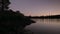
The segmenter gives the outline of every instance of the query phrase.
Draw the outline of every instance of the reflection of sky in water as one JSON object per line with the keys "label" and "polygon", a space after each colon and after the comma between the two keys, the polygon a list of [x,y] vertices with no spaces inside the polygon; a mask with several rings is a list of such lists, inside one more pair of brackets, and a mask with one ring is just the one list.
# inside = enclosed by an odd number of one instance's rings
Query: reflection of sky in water
{"label": "reflection of sky in water", "polygon": [[28,29],[30,29],[36,31],[51,31],[56,32],[60,32],[60,19],[32,19],[36,21],[37,22],[26,27]]}

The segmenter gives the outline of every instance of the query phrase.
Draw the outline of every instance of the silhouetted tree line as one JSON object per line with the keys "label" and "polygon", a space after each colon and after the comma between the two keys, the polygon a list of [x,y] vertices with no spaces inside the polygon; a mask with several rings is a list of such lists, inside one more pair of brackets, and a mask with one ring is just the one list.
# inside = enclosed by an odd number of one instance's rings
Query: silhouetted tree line
{"label": "silhouetted tree line", "polygon": [[21,13],[18,11],[13,11],[12,9],[8,9],[10,8],[8,7],[10,3],[10,1],[8,0],[0,0],[0,33],[5,34],[11,34],[9,33],[14,34],[19,34],[17,33],[24,34],[22,32],[26,26],[32,24],[30,23],[35,23],[35,21],[34,21],[29,18],[25,16]]}
{"label": "silhouetted tree line", "polygon": [[35,18],[42,19],[60,19],[60,15],[52,15],[50,16],[29,16],[29,18],[34,18],[37,19]]}

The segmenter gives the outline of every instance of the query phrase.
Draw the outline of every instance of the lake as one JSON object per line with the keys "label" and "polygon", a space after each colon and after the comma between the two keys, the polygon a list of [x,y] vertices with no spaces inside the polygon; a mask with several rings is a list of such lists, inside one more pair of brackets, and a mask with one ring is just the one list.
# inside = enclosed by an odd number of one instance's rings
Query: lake
{"label": "lake", "polygon": [[37,22],[27,26],[26,27],[25,29],[28,29],[32,31],[33,32],[35,33],[33,34],[59,34],[60,32],[60,19],[31,19]]}

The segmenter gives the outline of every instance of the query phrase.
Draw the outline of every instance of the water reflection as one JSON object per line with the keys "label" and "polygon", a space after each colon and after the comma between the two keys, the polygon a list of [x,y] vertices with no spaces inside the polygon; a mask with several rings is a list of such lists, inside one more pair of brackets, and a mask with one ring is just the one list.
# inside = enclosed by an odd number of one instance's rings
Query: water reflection
{"label": "water reflection", "polygon": [[31,19],[37,22],[34,24],[32,24],[26,27],[26,29],[30,29],[32,31],[36,33],[34,34],[43,33],[60,33],[60,19]]}

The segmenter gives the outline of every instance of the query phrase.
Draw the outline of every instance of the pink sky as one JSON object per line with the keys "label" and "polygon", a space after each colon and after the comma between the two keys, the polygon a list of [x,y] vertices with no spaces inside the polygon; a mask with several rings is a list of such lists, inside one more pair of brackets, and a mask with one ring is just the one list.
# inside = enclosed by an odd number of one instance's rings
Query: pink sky
{"label": "pink sky", "polygon": [[17,10],[18,10],[24,14],[24,15],[29,16],[29,15],[34,16],[49,15],[53,15],[60,14],[60,0],[10,0],[11,2],[10,8],[16,11]]}

